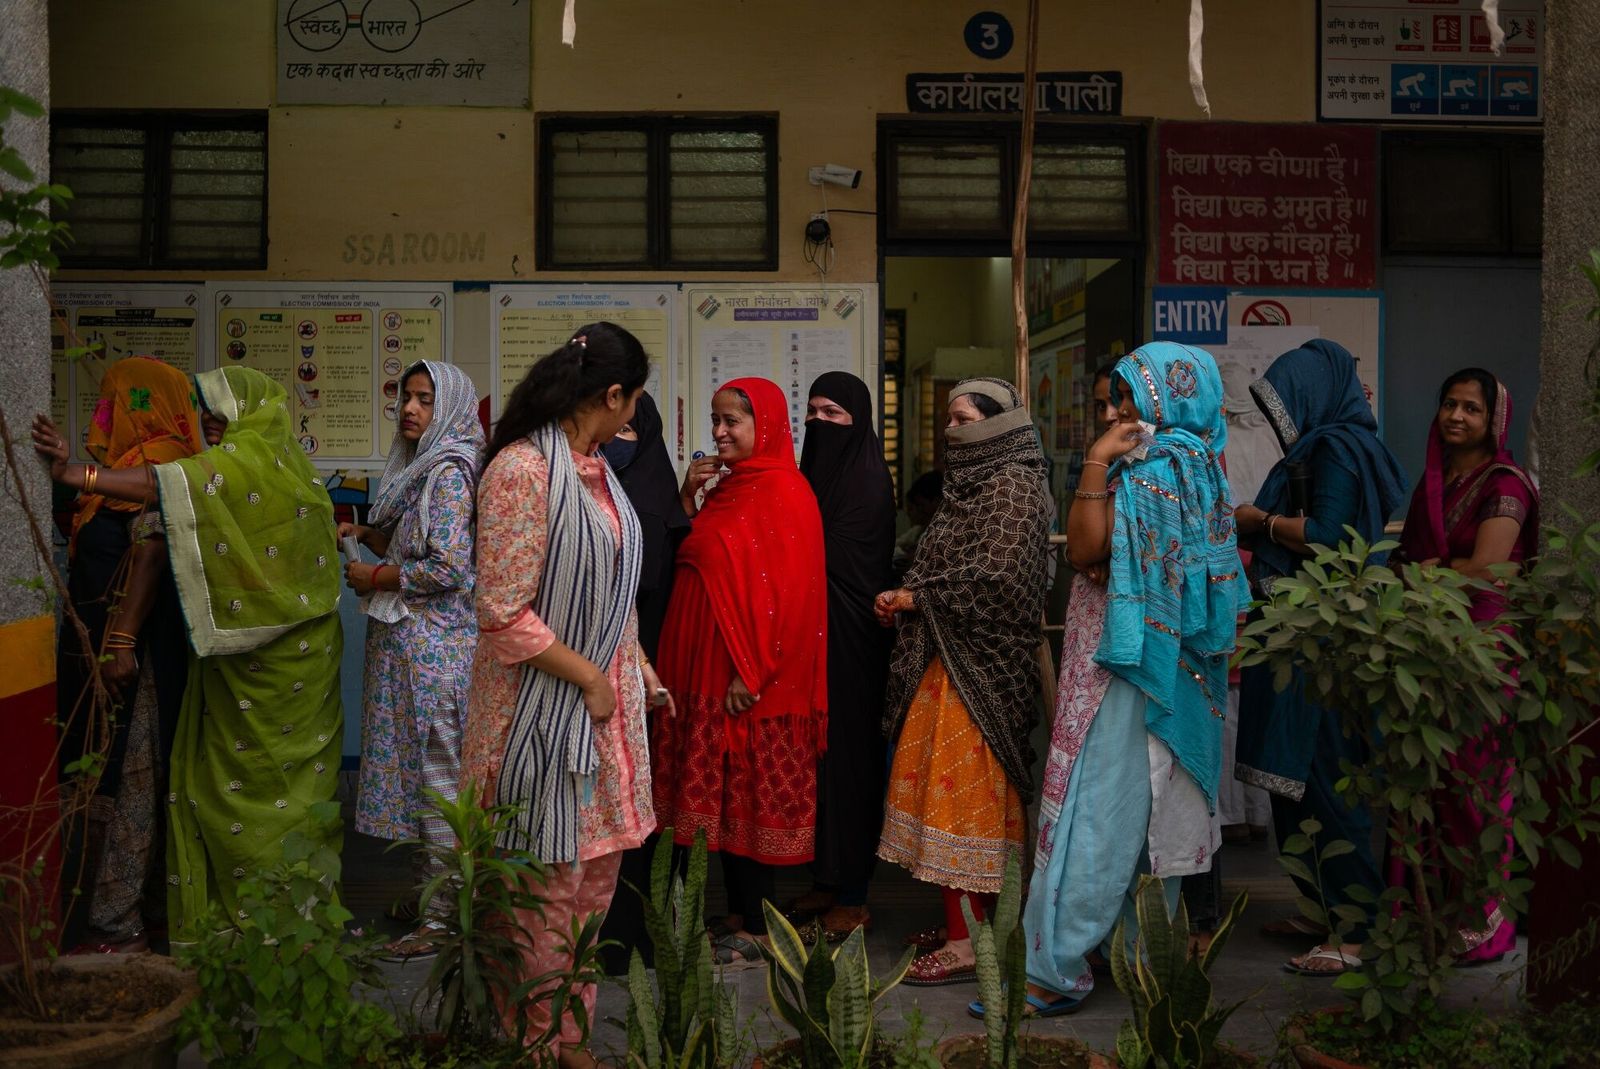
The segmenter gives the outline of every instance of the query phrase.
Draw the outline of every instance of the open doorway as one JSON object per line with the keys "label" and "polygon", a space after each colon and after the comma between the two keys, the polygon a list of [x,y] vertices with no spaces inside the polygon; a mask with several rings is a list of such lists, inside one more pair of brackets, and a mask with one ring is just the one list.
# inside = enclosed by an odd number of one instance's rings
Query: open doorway
{"label": "open doorway", "polygon": [[[966,256],[913,257],[891,256],[884,259],[883,294],[886,327],[898,333],[897,361],[885,360],[885,396],[898,399],[896,418],[885,422],[885,449],[897,466],[897,484],[904,489],[926,472],[944,469],[944,413],[953,384],[976,375],[1015,381],[1015,330],[1010,259]],[[1058,505],[1057,530],[1064,528],[1064,502],[1070,502],[1087,445],[1093,440],[1092,382],[1098,366],[1137,345],[1139,277],[1134,259],[1040,258],[1028,260],[1026,287],[1030,338],[1029,406],[1051,469],[1051,483]]]}

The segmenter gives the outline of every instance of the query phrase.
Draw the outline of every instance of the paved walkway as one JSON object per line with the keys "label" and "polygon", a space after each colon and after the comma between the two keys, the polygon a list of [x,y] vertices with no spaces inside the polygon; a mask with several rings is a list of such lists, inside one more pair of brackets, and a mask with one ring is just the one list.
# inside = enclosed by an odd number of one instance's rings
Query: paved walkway
{"label": "paved walkway", "polygon": [[[1280,873],[1269,846],[1259,842],[1223,848],[1224,901],[1245,890],[1251,897],[1242,923],[1212,974],[1219,1000],[1248,1000],[1227,1025],[1223,1037],[1242,1047],[1263,1053],[1272,1049],[1278,1022],[1293,1011],[1341,1003],[1329,980],[1282,972],[1284,958],[1306,948],[1258,934],[1261,923],[1294,912],[1292,884]],[[881,865],[870,897],[876,923],[868,938],[873,967],[886,970],[899,958],[902,937],[941,918],[938,894],[893,865]],[[405,888],[405,862],[398,852],[384,853],[377,841],[351,834],[346,847],[347,900],[361,921],[398,934],[399,927],[381,917],[383,908]],[[930,1038],[980,1032],[981,1024],[967,1015],[966,1006],[976,995],[975,983],[937,988],[899,987],[886,998],[880,1026],[890,1034],[901,1031],[906,1012],[920,1006]],[[1101,1050],[1111,1050],[1121,1021],[1130,1014],[1127,1001],[1106,978],[1076,1015],[1031,1024],[1036,1033],[1074,1036]],[[1460,971],[1450,1001],[1504,1007],[1514,1004],[1520,987],[1521,945],[1517,952],[1496,965]],[[754,1019],[756,1041],[763,1045],[789,1035],[768,1007],[764,966],[725,974],[737,986],[741,1014]],[[626,995],[617,983],[608,983],[599,994],[596,1050],[613,1065],[624,1065]],[[382,996],[399,1006],[408,1005],[426,972],[425,963],[385,967],[392,988]],[[804,890],[808,881],[798,869],[778,882],[782,900]],[[715,911],[722,906],[717,864],[713,863],[709,906]]]}

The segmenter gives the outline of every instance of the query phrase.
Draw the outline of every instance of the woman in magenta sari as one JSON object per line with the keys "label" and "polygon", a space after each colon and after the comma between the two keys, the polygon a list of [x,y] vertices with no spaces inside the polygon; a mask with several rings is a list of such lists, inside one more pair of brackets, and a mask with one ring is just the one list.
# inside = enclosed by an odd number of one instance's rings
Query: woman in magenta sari
{"label": "woman in magenta sari", "polygon": [[[1470,367],[1452,374],[1441,388],[1438,412],[1430,431],[1425,473],[1413,496],[1402,536],[1400,558],[1414,563],[1445,565],[1473,578],[1490,579],[1497,564],[1519,564],[1535,554],[1538,542],[1539,492],[1528,475],[1515,463],[1508,445],[1512,403],[1504,386],[1489,372]],[[1515,946],[1515,928],[1492,899],[1484,905],[1485,924],[1481,930],[1459,932],[1464,945],[1459,959],[1465,963],[1497,960]],[[1435,803],[1441,834],[1453,845],[1475,850],[1485,825],[1484,807],[1464,798],[1440,798]],[[1502,789],[1512,771],[1509,759],[1500,757],[1492,740],[1483,740],[1454,756],[1457,770],[1487,789]],[[1495,619],[1503,609],[1503,601],[1493,590],[1480,590],[1474,594],[1471,617],[1481,622]],[[1391,861],[1390,883],[1402,882],[1403,872]],[[1509,796],[1499,799],[1499,807],[1509,819]],[[1510,839],[1508,826],[1506,858],[1509,862]]]}

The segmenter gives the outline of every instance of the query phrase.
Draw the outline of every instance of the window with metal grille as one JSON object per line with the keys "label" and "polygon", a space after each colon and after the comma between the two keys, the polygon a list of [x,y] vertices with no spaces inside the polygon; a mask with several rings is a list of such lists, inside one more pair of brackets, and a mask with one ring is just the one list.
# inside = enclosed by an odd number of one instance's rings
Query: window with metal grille
{"label": "window with metal grille", "polygon": [[258,268],[266,265],[266,125],[264,113],[222,116],[181,113],[56,113],[52,125],[52,181],[71,187],[75,197],[60,217],[71,225],[73,239],[60,256],[66,267],[193,268]]}
{"label": "window with metal grille", "polygon": [[[886,161],[887,179],[881,189],[885,239],[898,244],[976,239],[1009,242],[1016,192],[1021,129],[959,123],[895,122],[880,124],[880,155]],[[1141,133],[1134,127],[1040,123],[1035,136],[1029,209],[1029,237],[1050,241],[1099,243],[1138,241],[1140,233],[1138,202]]]}
{"label": "window with metal grille", "polygon": [[541,121],[538,247],[541,268],[611,268],[776,269],[777,263],[777,122],[768,116],[729,119],[675,118],[584,119],[552,116]]}
{"label": "window with metal grille", "polygon": [[1384,135],[1383,226],[1386,252],[1400,254],[1433,254],[1511,256],[1539,256],[1542,248],[1542,138],[1537,135],[1503,133],[1441,134],[1395,132]]}

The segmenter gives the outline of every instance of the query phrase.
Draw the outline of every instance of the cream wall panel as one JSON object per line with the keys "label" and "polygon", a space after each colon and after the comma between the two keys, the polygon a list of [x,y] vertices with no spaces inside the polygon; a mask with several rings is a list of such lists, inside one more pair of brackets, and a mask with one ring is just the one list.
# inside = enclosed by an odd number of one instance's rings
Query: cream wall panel
{"label": "cream wall panel", "polygon": [[[905,111],[904,77],[911,71],[1020,70],[1022,49],[994,64],[971,56],[962,43],[961,29],[976,7],[966,0],[776,3],[769,0],[579,0],[577,48],[560,45],[561,0],[534,0],[532,99],[536,109],[274,108],[270,120],[270,246],[267,271],[242,274],[270,278],[546,280],[660,278],[647,272],[534,273],[535,115],[559,112],[776,112],[779,116],[780,263],[778,272],[674,274],[681,279],[740,277],[771,281],[813,281],[816,272],[802,260],[801,230],[822,195],[805,181],[808,166],[832,162],[865,170],[859,190],[828,187],[831,208],[876,208],[876,121]],[[50,6],[55,106],[69,108],[262,108],[272,106],[274,0],[58,0]],[[1198,118],[1186,79],[1187,5],[1175,0],[1076,0],[1044,5],[1039,59],[1042,70],[1119,69],[1125,77],[1124,112],[1129,117]],[[1216,119],[1310,122],[1314,117],[1314,6],[1306,0],[1234,0],[1207,5],[1206,82]],[[875,218],[833,214],[837,258],[830,282],[876,281]],[[1026,17],[1022,0],[990,2],[1020,28]]]}

